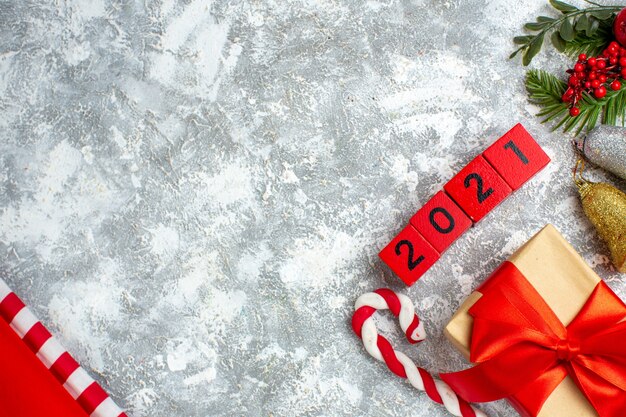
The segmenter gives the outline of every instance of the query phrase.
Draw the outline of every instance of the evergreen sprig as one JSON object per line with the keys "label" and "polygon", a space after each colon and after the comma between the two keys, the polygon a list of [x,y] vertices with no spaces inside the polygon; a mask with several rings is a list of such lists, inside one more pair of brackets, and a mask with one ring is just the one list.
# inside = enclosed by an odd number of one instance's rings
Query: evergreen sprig
{"label": "evergreen sprig", "polygon": [[602,50],[611,40],[611,27],[616,13],[623,9],[623,6],[601,6],[596,3],[588,1],[593,7],[582,9],[558,0],[549,0],[551,6],[563,15],[559,17],[539,16],[535,21],[524,24],[525,29],[535,34],[518,36],[513,39],[514,43],[520,45],[508,58],[514,58],[518,53],[522,53],[523,66],[527,66],[542,48],[546,36],[550,35],[551,42],[557,50],[572,55],[576,55],[580,53],[595,53]]}
{"label": "evergreen sprig", "polygon": [[567,84],[555,76],[543,70],[529,70],[526,75],[526,87],[531,102],[541,107],[541,111],[536,115],[543,118],[542,123],[553,121],[556,122],[552,130],[562,128],[567,132],[575,129],[576,136],[584,131],[590,131],[600,120],[604,124],[615,125],[620,118],[623,126],[626,118],[626,85],[617,91],[609,90],[604,98],[598,99],[584,92],[582,100],[577,103],[581,113],[575,117],[569,115],[569,103],[563,101],[562,96],[567,88]]}

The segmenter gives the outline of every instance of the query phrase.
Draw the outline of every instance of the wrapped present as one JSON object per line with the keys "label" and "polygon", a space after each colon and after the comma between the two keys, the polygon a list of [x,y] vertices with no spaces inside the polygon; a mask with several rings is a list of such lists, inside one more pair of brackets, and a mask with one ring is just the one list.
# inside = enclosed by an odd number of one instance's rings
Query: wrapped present
{"label": "wrapped present", "polygon": [[626,413],[626,306],[592,270],[553,226],[548,225],[525,244],[493,273],[463,304],[446,327],[446,335],[474,366],[468,370],[440,375],[464,399],[471,402],[486,402],[506,398],[523,417],[623,417]]}

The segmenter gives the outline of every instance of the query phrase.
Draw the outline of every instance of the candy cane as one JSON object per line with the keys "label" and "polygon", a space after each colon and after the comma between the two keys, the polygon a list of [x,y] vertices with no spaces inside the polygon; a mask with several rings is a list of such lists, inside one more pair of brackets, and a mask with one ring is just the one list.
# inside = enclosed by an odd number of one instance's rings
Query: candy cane
{"label": "candy cane", "polygon": [[364,294],[358,298],[355,304],[355,312],[352,319],[352,326],[355,333],[362,339],[364,346],[368,353],[376,359],[385,363],[394,374],[406,379],[418,390],[425,391],[432,400],[443,405],[453,415],[459,417],[488,417],[485,413],[473,407],[460,397],[444,382],[433,378],[431,374],[415,365],[413,361],[401,352],[394,350],[389,341],[378,333],[372,316],[376,311],[389,309],[399,320],[400,325],[408,340],[412,344],[420,342],[426,338],[423,325],[415,313],[413,304],[409,298],[401,294],[397,294],[389,289],[379,289],[375,291]]}

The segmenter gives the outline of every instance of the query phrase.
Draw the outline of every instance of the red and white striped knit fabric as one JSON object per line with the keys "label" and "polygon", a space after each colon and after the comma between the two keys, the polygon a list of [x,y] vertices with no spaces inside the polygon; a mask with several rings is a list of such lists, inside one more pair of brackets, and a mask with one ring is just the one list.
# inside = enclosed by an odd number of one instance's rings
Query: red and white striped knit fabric
{"label": "red and white striped knit fabric", "polygon": [[475,408],[459,397],[445,382],[433,378],[431,374],[415,365],[404,353],[394,350],[389,341],[378,333],[372,316],[376,311],[389,309],[399,320],[400,325],[408,340],[412,344],[420,342],[426,338],[423,327],[414,311],[414,306],[410,299],[404,295],[396,293],[389,289],[380,289],[364,294],[358,298],[355,304],[355,311],[352,318],[352,327],[357,336],[361,338],[368,353],[379,361],[383,361],[394,374],[406,379],[418,390],[425,391],[432,400],[442,405],[453,415],[459,417],[487,417],[485,413]]}
{"label": "red and white striped knit fabric", "polygon": [[77,402],[89,417],[127,417],[97,382],[92,379],[87,373],[38,320],[30,310],[10,289],[2,279],[0,279],[0,319],[5,320],[27,346],[31,350]]}

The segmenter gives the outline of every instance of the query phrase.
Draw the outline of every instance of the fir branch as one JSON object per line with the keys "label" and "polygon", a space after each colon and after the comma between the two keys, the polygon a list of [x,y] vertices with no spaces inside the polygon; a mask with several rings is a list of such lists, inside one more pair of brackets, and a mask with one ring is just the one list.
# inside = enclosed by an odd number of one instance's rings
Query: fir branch
{"label": "fir branch", "polygon": [[562,96],[567,88],[567,84],[553,75],[543,70],[529,70],[526,75],[526,88],[529,95],[529,101],[543,108],[538,114],[539,117],[543,117],[542,123],[544,123],[561,117],[568,113],[569,104],[562,101]]}
{"label": "fir branch", "polygon": [[615,16],[625,6],[603,6],[595,5],[584,10],[558,0],[549,0],[552,7],[563,14],[558,18],[546,16],[538,16],[535,22],[525,23],[524,28],[530,32],[536,32],[534,34],[518,36],[513,39],[514,43],[520,46],[508,58],[514,58],[518,53],[522,53],[524,66],[527,66],[542,48],[546,35],[551,34],[550,38],[554,46],[560,51],[565,51],[569,50],[568,54],[584,53],[583,51],[588,49],[595,50],[599,42],[596,35],[599,30],[600,26],[611,26]]}
{"label": "fir branch", "polygon": [[622,127],[626,120],[626,87],[622,87],[620,90],[614,91],[610,91],[602,101],[606,102],[602,104],[603,110],[602,124],[616,125],[618,120],[621,119]]}
{"label": "fir branch", "polygon": [[567,84],[553,75],[543,70],[529,70],[526,75],[526,87],[531,103],[538,105],[541,109],[537,116],[542,117],[542,123],[556,122],[552,130],[562,128],[566,132],[574,130],[577,136],[584,131],[588,131],[597,125],[600,120],[604,124],[615,125],[620,118],[623,126],[626,119],[626,85],[617,91],[609,90],[604,98],[598,99],[584,92],[583,97],[577,104],[581,114],[575,117],[570,116],[569,111],[570,104],[562,101],[562,96],[567,88]]}

